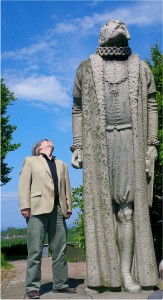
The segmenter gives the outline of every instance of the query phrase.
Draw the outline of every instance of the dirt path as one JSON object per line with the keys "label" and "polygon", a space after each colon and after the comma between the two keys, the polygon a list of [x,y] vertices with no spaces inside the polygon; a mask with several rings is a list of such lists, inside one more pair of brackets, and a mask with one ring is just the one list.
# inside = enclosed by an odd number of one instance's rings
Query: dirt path
{"label": "dirt path", "polygon": [[[11,261],[11,263],[14,267],[15,268],[11,271],[5,276],[5,274],[4,273],[4,278],[2,282],[1,289],[1,299],[23,299],[25,291],[25,278],[26,264],[26,260],[14,260],[16,261]],[[46,299],[43,295],[48,294],[48,298],[47,299],[54,298],[54,293],[53,295],[51,291],[52,289],[52,275],[51,258],[49,257],[44,257],[42,260],[42,282],[41,291],[42,297],[40,298]],[[84,286],[84,281],[86,270],[86,266],[85,262],[80,262],[76,263],[68,263],[68,267],[69,279],[71,285],[76,287],[81,285]],[[63,299],[63,294],[62,297]]]}
{"label": "dirt path", "polygon": [[[85,294],[85,286],[84,282],[86,275],[86,262],[68,263],[69,282],[71,286],[76,287],[77,293],[72,295],[68,294],[56,294],[52,293],[52,278],[51,257],[44,257],[42,260],[42,282],[40,294],[40,299],[127,299],[146,299],[151,292],[144,292],[132,294],[133,293],[121,292],[120,293],[114,292],[105,292],[100,294],[88,295]],[[10,262],[14,265],[14,269],[10,272],[8,274],[4,281],[2,282],[1,299],[24,299],[25,289],[25,278],[26,264],[26,260],[16,260]]]}

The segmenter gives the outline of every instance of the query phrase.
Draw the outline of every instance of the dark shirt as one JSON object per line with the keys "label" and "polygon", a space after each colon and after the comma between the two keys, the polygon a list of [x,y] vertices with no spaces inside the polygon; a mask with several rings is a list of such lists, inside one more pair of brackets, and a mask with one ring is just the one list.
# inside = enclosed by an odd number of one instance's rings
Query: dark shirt
{"label": "dark shirt", "polygon": [[47,155],[43,153],[40,154],[45,158],[50,169],[54,184],[55,196],[55,204],[59,204],[59,200],[58,185],[58,179],[56,167],[55,160],[54,156],[51,160],[47,157]]}

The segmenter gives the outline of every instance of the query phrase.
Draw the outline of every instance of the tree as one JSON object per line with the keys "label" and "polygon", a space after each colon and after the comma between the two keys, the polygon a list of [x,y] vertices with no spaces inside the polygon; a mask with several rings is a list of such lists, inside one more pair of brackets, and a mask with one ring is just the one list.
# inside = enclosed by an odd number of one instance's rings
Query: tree
{"label": "tree", "polygon": [[20,144],[11,144],[12,138],[12,133],[18,128],[14,125],[10,125],[9,123],[10,119],[10,115],[6,115],[8,105],[12,105],[12,101],[16,100],[13,93],[9,91],[9,90],[4,83],[4,79],[1,79],[1,116],[2,114],[1,121],[1,143],[2,147],[1,154],[1,185],[4,185],[10,181],[11,179],[12,178],[8,177],[9,174],[13,168],[8,166],[8,165],[5,161],[6,155],[7,157],[8,152],[13,151],[19,147],[20,147]]}
{"label": "tree", "polygon": [[156,87],[156,98],[158,106],[158,117],[159,121],[158,132],[158,139],[160,143],[158,149],[158,157],[155,163],[155,174],[153,200],[153,206],[150,211],[150,215],[153,235],[156,255],[157,259],[160,260],[162,259],[161,241],[162,239],[162,232],[161,228],[162,224],[162,208],[161,210],[162,204],[162,176],[163,154],[163,140],[162,119],[163,97],[162,93],[163,87],[162,69],[163,63],[163,56],[160,51],[159,45],[156,43],[155,45],[151,47],[151,60],[147,60],[147,62],[153,73],[155,81]]}
{"label": "tree", "polygon": [[22,228],[8,227],[6,230],[2,231],[1,232],[1,236],[6,236],[6,235],[10,236],[19,235],[27,235],[27,228]]}
{"label": "tree", "polygon": [[83,186],[80,185],[78,188],[74,188],[73,187],[72,192],[73,208],[79,208],[78,217],[74,224],[75,225],[74,228],[75,238],[78,245],[83,253],[85,252],[85,242],[84,225],[84,210],[83,193]]}

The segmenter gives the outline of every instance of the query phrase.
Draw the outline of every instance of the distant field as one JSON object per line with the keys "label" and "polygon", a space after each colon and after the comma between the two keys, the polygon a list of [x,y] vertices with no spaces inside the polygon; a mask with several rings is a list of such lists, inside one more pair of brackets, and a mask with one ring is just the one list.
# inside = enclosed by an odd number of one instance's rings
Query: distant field
{"label": "distant field", "polygon": [[[26,238],[22,238],[18,237],[20,238],[13,238],[5,239],[1,239],[1,248],[5,247],[9,247],[19,245],[25,245],[27,243],[27,239]],[[73,232],[73,228],[69,229],[68,228],[68,232],[67,239],[68,243],[74,243],[75,241],[75,236]],[[46,234],[45,243],[48,243],[48,238]]]}
{"label": "distant field", "polygon": [[9,247],[14,246],[19,244],[20,245],[25,245],[27,243],[27,239],[25,238],[13,238],[11,239],[2,239],[1,242],[1,248],[5,247]]}
{"label": "distant field", "polygon": [[[26,238],[22,238],[18,237],[20,238],[2,239],[1,242],[1,250],[4,254],[7,259],[17,259],[26,258],[27,256],[27,240]],[[83,255],[78,247],[75,243],[75,235],[73,232],[73,228],[69,229],[68,230],[68,234],[67,239],[68,243],[67,252],[67,260],[70,262],[76,261],[80,261],[85,260],[85,255]],[[46,236],[45,240],[45,244],[48,244],[48,237]],[[50,252],[49,250],[49,255],[51,255]]]}

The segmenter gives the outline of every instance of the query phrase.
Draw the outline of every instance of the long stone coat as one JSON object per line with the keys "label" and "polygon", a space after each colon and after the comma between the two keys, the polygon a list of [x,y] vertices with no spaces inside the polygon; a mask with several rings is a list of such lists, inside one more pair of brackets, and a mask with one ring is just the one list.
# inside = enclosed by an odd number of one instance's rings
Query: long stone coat
{"label": "long stone coat", "polygon": [[[83,146],[83,166],[84,188],[84,208],[86,248],[87,270],[87,285],[93,287],[103,286],[110,287],[117,287],[121,286],[121,277],[116,238],[113,212],[110,192],[108,166],[106,131],[106,107],[104,99],[104,63],[102,58],[98,55],[94,54],[86,61],[81,63],[77,71],[74,88],[73,125],[74,145]],[[131,114],[134,153],[135,185],[134,210],[135,246],[134,256],[135,276],[141,286],[153,286],[157,284],[158,278],[153,241],[149,216],[148,191],[145,169],[145,159],[150,131],[148,127],[148,118],[149,112],[157,115],[156,102],[150,105],[149,96],[155,92],[155,87],[152,74],[148,66],[144,62],[140,60],[138,55],[131,55],[128,59],[128,72],[129,98]]]}

